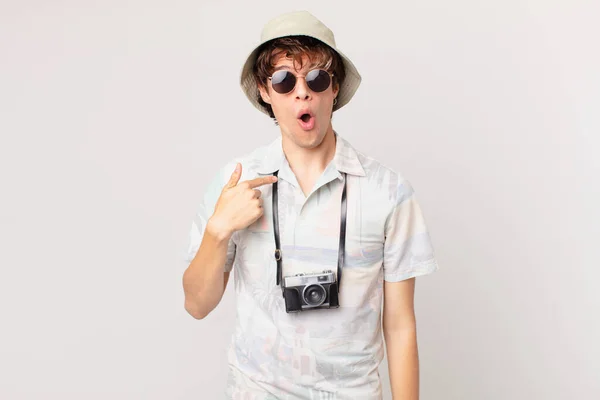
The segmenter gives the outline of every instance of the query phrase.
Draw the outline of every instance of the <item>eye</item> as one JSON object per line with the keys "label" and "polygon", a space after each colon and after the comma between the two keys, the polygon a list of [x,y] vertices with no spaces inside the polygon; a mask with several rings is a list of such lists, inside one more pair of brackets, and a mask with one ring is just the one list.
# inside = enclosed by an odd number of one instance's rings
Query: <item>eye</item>
{"label": "eye", "polygon": [[331,80],[328,72],[320,69],[310,71],[307,75],[306,78],[307,83],[311,89],[317,92],[321,92],[325,90],[329,87]]}
{"label": "eye", "polygon": [[272,83],[275,84],[279,84],[283,82],[288,76],[289,72],[288,71],[280,70],[281,71],[276,71],[272,76]]}
{"label": "eye", "polygon": [[295,86],[296,80],[294,75],[288,71],[281,70],[275,72],[271,78],[272,84],[273,89],[277,92],[283,94],[290,92]]}

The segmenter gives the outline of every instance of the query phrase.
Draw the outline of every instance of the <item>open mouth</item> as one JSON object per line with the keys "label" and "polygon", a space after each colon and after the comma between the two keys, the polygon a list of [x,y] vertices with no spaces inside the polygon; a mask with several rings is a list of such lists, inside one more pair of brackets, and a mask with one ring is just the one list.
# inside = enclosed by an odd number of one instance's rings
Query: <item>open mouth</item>
{"label": "open mouth", "polygon": [[298,121],[300,126],[304,131],[308,131],[312,130],[315,126],[315,117],[313,116],[309,113],[303,113],[298,117]]}
{"label": "open mouth", "polygon": [[315,128],[315,117],[312,113],[309,108],[305,108],[300,110],[299,111],[297,115],[298,122],[301,128],[305,131],[309,131]]}

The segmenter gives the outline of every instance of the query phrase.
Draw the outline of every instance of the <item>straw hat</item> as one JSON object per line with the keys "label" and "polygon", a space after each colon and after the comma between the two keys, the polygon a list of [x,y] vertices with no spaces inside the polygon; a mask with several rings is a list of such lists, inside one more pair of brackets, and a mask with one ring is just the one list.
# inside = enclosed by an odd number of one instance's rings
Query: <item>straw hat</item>
{"label": "straw hat", "polygon": [[252,104],[259,110],[268,115],[267,111],[258,103],[259,92],[252,71],[258,52],[259,47],[270,40],[283,37],[300,35],[313,37],[328,45],[339,54],[342,59],[345,68],[346,76],[340,87],[336,103],[333,107],[333,111],[338,110],[349,102],[360,85],[361,77],[353,63],[336,46],[334,35],[332,31],[319,20],[307,11],[295,11],[280,15],[267,22],[262,31],[260,41],[248,56],[242,70],[240,82],[242,89]]}

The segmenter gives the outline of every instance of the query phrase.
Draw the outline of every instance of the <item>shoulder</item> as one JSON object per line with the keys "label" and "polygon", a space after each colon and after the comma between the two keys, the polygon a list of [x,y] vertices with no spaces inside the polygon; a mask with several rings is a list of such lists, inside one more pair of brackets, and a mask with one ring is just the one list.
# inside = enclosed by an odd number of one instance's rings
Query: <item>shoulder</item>
{"label": "shoulder", "polygon": [[387,198],[392,204],[396,204],[413,194],[413,187],[405,175],[397,169],[385,164],[379,160],[360,151],[355,149],[358,158],[365,172],[364,180],[367,190],[372,193],[378,193]]}

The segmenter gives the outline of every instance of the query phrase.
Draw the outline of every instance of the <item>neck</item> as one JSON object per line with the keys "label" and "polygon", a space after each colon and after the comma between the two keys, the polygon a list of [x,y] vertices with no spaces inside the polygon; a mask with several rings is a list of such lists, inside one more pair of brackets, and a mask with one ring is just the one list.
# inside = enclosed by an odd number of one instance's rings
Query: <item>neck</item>
{"label": "neck", "polygon": [[310,179],[310,177],[316,178],[321,175],[334,156],[336,148],[336,138],[331,123],[326,133],[319,143],[317,138],[314,142],[300,143],[296,143],[288,138],[284,133],[282,136],[282,144],[285,155],[290,167],[296,176]]}

